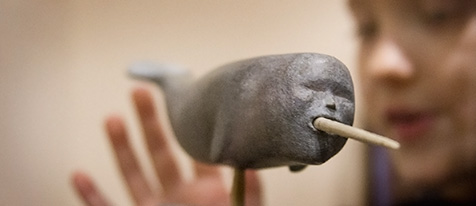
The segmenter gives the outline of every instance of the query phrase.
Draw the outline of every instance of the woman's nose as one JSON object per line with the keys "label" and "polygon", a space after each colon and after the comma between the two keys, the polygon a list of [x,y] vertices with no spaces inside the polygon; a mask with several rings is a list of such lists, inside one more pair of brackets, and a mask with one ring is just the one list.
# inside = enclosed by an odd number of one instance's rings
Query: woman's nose
{"label": "woman's nose", "polygon": [[412,78],[415,72],[412,61],[407,55],[404,50],[402,46],[395,40],[390,37],[382,37],[375,45],[372,51],[366,55],[371,55],[371,56],[367,65],[368,70],[367,75],[368,75],[375,80],[380,81],[388,81],[395,82],[404,81],[408,80]]}

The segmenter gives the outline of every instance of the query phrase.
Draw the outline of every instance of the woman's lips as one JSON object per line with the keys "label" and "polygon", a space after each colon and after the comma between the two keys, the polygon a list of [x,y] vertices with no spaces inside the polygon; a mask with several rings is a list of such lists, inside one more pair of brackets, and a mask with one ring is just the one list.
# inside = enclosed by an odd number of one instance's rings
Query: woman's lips
{"label": "woman's lips", "polygon": [[409,142],[417,140],[423,138],[427,132],[431,129],[431,125],[434,123],[434,118],[432,114],[428,112],[418,112],[403,110],[394,110],[387,113],[387,119],[393,131],[396,132],[396,137],[398,141],[405,142]]}

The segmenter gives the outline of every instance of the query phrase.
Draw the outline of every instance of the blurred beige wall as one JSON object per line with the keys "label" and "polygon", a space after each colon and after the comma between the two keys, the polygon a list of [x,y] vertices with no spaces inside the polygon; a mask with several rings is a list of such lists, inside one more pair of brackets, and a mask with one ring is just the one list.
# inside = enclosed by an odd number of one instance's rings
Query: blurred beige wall
{"label": "blurred beige wall", "polygon": [[[353,72],[355,47],[351,22],[344,0],[300,0],[296,1],[256,0],[237,1],[227,0],[168,0],[110,1],[0,0],[0,205],[82,205],[70,185],[69,178],[71,171],[82,169],[93,174],[100,186],[116,205],[132,205],[119,175],[102,127],[102,121],[107,114],[116,113],[123,115],[127,118],[133,138],[133,144],[138,150],[143,163],[148,163],[136,119],[129,96],[132,88],[140,83],[130,80],[126,74],[126,66],[134,61],[146,59],[183,65],[191,69],[198,76],[221,64],[240,59],[260,55],[299,52],[316,52],[329,54],[341,59]],[[297,174],[290,173],[287,168],[266,169],[260,172],[264,185],[266,206],[307,205],[364,205],[363,145],[350,140],[343,151],[322,166],[312,166]],[[153,182],[152,167],[146,165],[146,173]],[[157,100],[161,100],[158,89],[146,84],[157,93]]]}

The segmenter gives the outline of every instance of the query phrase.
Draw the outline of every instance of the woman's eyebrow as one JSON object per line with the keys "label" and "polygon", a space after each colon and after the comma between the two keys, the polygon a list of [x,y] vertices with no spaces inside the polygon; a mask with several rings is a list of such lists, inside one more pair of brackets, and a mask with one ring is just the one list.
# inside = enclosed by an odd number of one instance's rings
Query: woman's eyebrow
{"label": "woman's eyebrow", "polygon": [[348,0],[347,3],[348,6],[353,13],[355,13],[361,10],[362,10],[362,8],[363,2],[360,0]]}
{"label": "woman's eyebrow", "polygon": [[364,18],[362,17],[366,16],[370,15],[371,11],[371,2],[370,2],[363,0],[348,0],[347,6],[348,5],[350,11],[354,18],[359,19]]}

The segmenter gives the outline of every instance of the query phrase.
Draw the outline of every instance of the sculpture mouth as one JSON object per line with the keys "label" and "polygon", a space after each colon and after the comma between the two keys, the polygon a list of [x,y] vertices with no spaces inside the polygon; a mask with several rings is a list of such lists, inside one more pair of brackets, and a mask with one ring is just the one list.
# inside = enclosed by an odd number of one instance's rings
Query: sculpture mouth
{"label": "sculpture mouth", "polygon": [[314,122],[315,122],[317,118],[323,117],[327,119],[339,122],[342,122],[338,120],[334,117],[333,117],[326,115],[322,115],[320,116],[316,116],[311,119],[313,120],[309,122],[309,125],[313,131],[319,132],[321,133],[331,135],[323,131],[318,129],[314,126]]}
{"label": "sculpture mouth", "polygon": [[334,121],[342,123],[343,122],[334,117],[332,117],[328,115],[320,115],[322,116],[317,116],[313,118],[309,125],[316,134],[321,137],[330,137],[334,138],[336,137],[340,137],[344,138],[341,136],[336,134],[330,133],[327,132],[319,129],[314,126],[314,122],[317,121],[315,120],[321,117]]}

